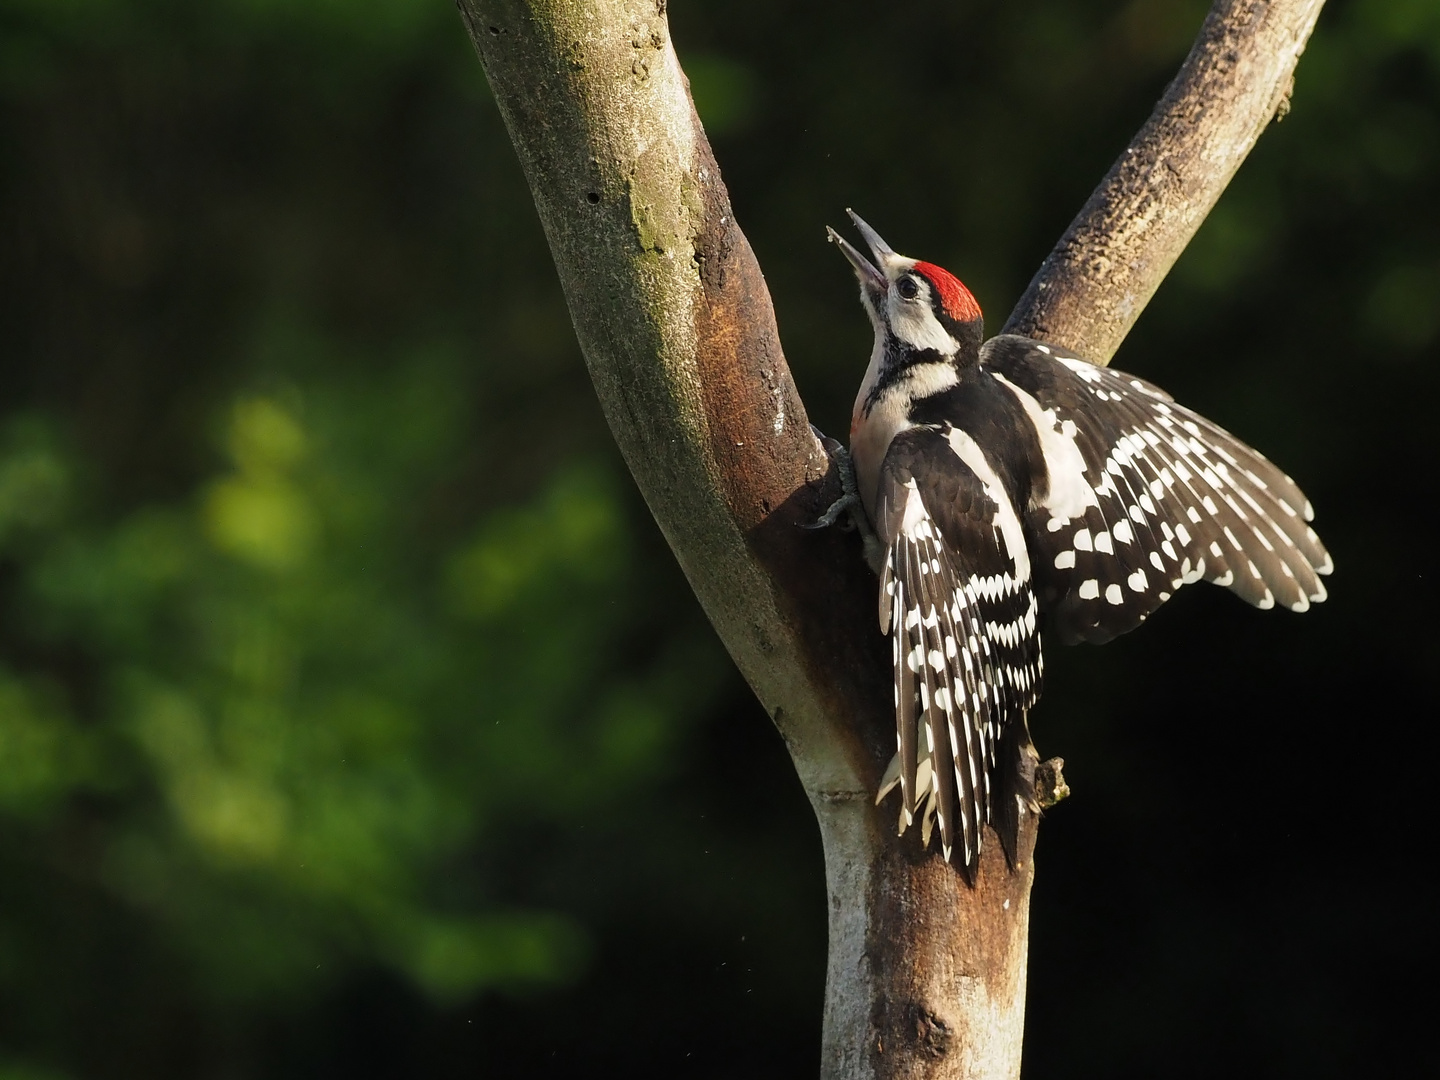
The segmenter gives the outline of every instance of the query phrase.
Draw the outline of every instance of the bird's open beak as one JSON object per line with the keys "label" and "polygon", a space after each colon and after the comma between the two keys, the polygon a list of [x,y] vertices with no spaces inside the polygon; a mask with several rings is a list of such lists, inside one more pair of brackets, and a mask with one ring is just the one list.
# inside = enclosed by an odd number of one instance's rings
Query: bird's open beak
{"label": "bird's open beak", "polygon": [[896,257],[896,252],[862,219],[852,210],[847,207],[847,213],[867,244],[877,264],[883,266]]}
{"label": "bird's open beak", "polygon": [[[832,228],[826,227],[829,240],[836,245],[851,264],[868,299],[878,308],[888,288],[888,279],[875,265]],[[846,210],[878,261],[883,261],[886,255],[894,254],[881,238],[861,219],[852,211]]]}

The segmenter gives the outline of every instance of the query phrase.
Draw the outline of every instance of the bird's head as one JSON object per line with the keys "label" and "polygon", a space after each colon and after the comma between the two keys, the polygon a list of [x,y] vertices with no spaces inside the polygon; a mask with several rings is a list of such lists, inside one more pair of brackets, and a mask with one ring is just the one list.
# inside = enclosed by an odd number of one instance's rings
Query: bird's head
{"label": "bird's head", "polygon": [[873,263],[834,230],[827,228],[828,235],[852,265],[861,286],[861,298],[879,339],[909,351],[934,352],[961,363],[975,356],[983,339],[983,322],[979,305],[966,287],[954,276],[937,265],[897,254],[859,215],[846,210],[871,251]]}

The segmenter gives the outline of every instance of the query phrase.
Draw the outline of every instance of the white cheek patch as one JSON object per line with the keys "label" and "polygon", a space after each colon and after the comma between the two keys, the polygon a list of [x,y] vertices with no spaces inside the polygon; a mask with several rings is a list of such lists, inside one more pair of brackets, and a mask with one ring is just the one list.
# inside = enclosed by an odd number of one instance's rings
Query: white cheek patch
{"label": "white cheek patch", "polygon": [[958,351],[959,343],[949,334],[935,317],[929,304],[916,301],[906,301],[892,292],[889,302],[890,329],[898,339],[918,350],[934,350],[943,355],[951,355]]}

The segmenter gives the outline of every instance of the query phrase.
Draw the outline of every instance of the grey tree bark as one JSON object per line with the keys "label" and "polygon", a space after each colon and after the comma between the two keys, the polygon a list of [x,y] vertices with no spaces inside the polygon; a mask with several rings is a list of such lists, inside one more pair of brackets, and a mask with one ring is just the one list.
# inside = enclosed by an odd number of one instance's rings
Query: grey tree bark
{"label": "grey tree bark", "polygon": [[1120,156],[1035,275],[1003,330],[1052,341],[1102,365],[1107,363],[1272,119],[1288,111],[1295,69],[1325,0],[1218,0],[1211,9],[1184,64],[1140,132]]}
{"label": "grey tree bark", "polygon": [[[663,0],[457,0],[534,195],[587,365],[611,428],[643,495],[720,637],[783,736],[822,828],[831,927],[821,1074],[830,1079],[1019,1077],[1035,820],[1026,822],[1022,868],[1011,873],[996,842],[988,843],[974,889],[911,835],[898,841],[891,808],[876,809],[872,796],[894,744],[888,651],[875,623],[875,585],[853,536],[803,531],[840,493],[827,456],[814,437],[784,359],[764,277],[734,216],[670,39]],[[1106,362],[1284,98],[1322,0],[1219,0],[1157,111],[1047,259],[1007,325]]]}

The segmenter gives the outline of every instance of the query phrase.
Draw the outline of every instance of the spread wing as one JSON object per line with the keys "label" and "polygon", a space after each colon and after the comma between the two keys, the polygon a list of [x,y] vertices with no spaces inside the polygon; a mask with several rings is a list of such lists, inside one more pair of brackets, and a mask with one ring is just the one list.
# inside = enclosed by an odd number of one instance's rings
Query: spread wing
{"label": "spread wing", "polygon": [[1228,588],[1256,606],[1267,608],[1278,602],[1300,612],[1326,597],[1321,577],[1332,570],[1332,560],[1311,527],[1312,507],[1293,480],[1256,451],[1144,380],[1087,362],[1027,338],[1001,335],[985,344],[980,362],[1012,388],[1038,428],[1048,476],[1044,485],[1037,483],[1024,518],[1037,589],[1049,623],[1066,640],[1104,641],[1135,627],[1182,585],[1203,579]]}
{"label": "spread wing", "polygon": [[1039,695],[1042,669],[1036,608],[1021,523],[1004,491],[972,441],[956,429],[927,427],[905,431],[893,440],[882,465],[876,509],[877,532],[888,553],[881,577],[880,625],[892,638],[895,673],[898,756],[880,798],[898,781],[902,794],[901,831],[923,805],[922,836],[928,845],[932,816],[938,823],[946,859],[953,850],[962,852],[967,873],[977,864],[985,823],[995,824],[1013,861],[1020,808],[1011,804],[1019,793],[1027,806],[1031,798],[1011,781],[1017,744],[1029,748],[1024,716]]}

